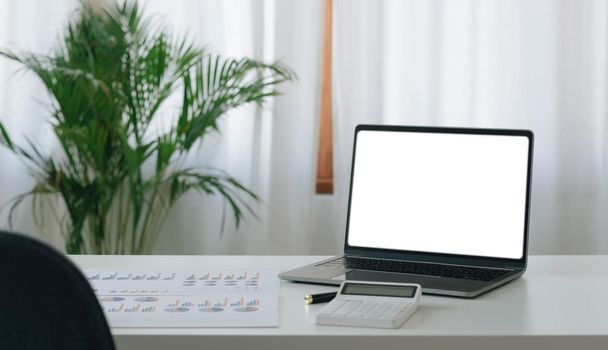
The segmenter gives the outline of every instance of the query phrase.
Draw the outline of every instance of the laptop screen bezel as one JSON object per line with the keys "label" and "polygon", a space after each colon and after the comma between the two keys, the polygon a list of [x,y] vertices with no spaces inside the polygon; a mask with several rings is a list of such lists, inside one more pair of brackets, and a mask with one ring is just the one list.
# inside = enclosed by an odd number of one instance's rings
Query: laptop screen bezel
{"label": "laptop screen bezel", "polygon": [[[394,259],[413,261],[420,261],[440,263],[505,268],[514,268],[525,269],[527,264],[529,224],[530,218],[530,201],[532,172],[533,142],[534,136],[532,131],[515,129],[492,129],[470,128],[442,127],[401,126],[387,125],[372,125],[360,124],[355,128],[355,132],[351,165],[351,171],[347,211],[346,230],[344,245],[344,255],[369,257],[373,258]],[[483,256],[463,255],[414,251],[385,249],[351,246],[348,243],[353,183],[357,146],[357,137],[360,131],[377,131],[402,132],[460,134],[482,135],[519,136],[528,138],[528,155],[524,228],[523,253],[521,259],[511,259]]]}

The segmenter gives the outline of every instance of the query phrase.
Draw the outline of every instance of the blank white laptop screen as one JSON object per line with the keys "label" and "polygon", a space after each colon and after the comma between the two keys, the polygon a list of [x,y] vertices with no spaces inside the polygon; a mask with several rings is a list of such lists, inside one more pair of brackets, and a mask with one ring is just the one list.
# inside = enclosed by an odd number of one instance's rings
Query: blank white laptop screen
{"label": "blank white laptop screen", "polygon": [[523,254],[529,139],[524,136],[458,134],[364,130],[358,132],[355,156],[349,220],[348,242],[349,246],[515,259],[521,259]]}

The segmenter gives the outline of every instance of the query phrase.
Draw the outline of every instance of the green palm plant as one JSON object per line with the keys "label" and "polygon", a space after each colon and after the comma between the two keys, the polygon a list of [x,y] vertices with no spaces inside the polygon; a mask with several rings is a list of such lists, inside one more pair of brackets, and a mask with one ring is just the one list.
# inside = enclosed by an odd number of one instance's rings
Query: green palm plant
{"label": "green palm plant", "polygon": [[[196,47],[185,38],[172,38],[164,27],[156,25],[144,16],[136,1],[119,4],[114,2],[100,10],[83,2],[74,21],[69,24],[58,48],[50,56],[1,50],[0,55],[18,62],[42,81],[51,96],[50,120],[61,149],[61,155],[47,155],[29,138],[24,146],[14,142],[0,122],[0,142],[25,162],[36,181],[32,189],[14,199],[10,206],[9,221],[11,225],[15,211],[25,198],[32,197],[34,203],[44,198],[54,198],[65,207],[65,215],[57,216],[68,253],[137,254],[150,252],[168,211],[184,193],[194,189],[204,195],[221,195],[232,210],[237,228],[246,211],[256,215],[250,204],[259,200],[255,194],[223,171],[204,168],[183,167],[184,158],[209,132],[218,131],[218,121],[228,110],[252,102],[261,105],[267,98],[279,94],[275,86],[293,79],[294,74],[282,64],[265,64],[249,59],[226,59]],[[155,133],[151,125],[161,116],[159,112],[172,94],[179,94],[181,102],[169,131]]]}

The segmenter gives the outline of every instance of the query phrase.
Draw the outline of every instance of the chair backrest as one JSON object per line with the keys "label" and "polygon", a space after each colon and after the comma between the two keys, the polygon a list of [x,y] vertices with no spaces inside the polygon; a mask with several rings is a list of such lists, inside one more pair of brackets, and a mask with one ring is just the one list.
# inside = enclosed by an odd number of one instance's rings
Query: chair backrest
{"label": "chair backrest", "polygon": [[46,244],[23,235],[0,231],[0,349],[60,349],[64,350],[79,349],[115,349],[111,332],[99,303],[88,281],[73,263],[64,255]]}

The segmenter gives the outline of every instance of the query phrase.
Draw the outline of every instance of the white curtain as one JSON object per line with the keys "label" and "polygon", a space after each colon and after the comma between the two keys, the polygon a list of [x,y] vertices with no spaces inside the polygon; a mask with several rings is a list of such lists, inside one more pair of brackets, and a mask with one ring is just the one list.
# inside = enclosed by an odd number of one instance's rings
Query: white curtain
{"label": "white curtain", "polygon": [[[219,134],[211,134],[204,143],[200,153],[192,155],[188,162],[191,166],[211,166],[225,170],[259,195],[264,203],[258,207],[259,220],[249,216],[237,232],[234,227],[229,210],[219,198],[202,197],[196,193],[188,194],[176,204],[166,222],[155,250],[158,254],[273,254],[310,253],[316,242],[308,233],[314,230],[314,187],[317,107],[322,21],[322,0],[311,1],[237,0],[182,0],[178,1],[146,0],[141,2],[149,15],[157,16],[177,33],[185,34],[211,51],[233,57],[250,57],[269,62],[280,60],[295,70],[300,80],[280,87],[284,94],[268,104],[264,110],[249,106],[230,112],[222,122]],[[75,0],[51,1],[20,1],[0,0],[0,46],[47,53],[55,44],[70,15],[79,4]],[[0,119],[15,138],[25,133],[52,150],[55,140],[48,123],[48,98],[43,88],[31,74],[13,74],[18,67],[2,59],[0,63]],[[0,149],[0,205],[33,186],[24,166],[4,149]],[[41,230],[31,222],[32,213],[27,205],[19,213],[16,229],[42,236],[61,247],[61,242],[52,222],[47,222]],[[225,209],[228,220],[225,231],[220,235],[221,219]],[[0,216],[0,227],[7,227],[6,210]]]}
{"label": "white curtain", "polygon": [[[296,70],[299,80],[282,88],[285,94],[273,101],[263,113],[251,106],[230,113],[221,125],[222,134],[209,137],[199,153],[188,159],[191,165],[209,165],[225,169],[259,194],[265,203],[259,209],[260,221],[251,218],[236,232],[230,224],[221,238],[219,230],[223,206],[221,199],[188,195],[175,205],[157,245],[156,253],[277,254],[338,254],[343,244],[346,202],[354,125],[364,123],[530,128],[536,133],[530,245],[531,253],[556,254],[608,253],[607,134],[606,118],[607,6],[606,1],[445,0],[391,1],[334,0],[334,130],[335,196],[314,196],[322,17],[322,0],[181,0],[177,1],[143,0],[149,14],[156,14],[177,31],[184,32],[213,51],[230,56],[247,56],[268,61],[280,59]],[[55,44],[66,21],[78,4],[77,0],[0,0],[0,46],[46,53]],[[48,98],[44,89],[30,74],[16,73],[18,66],[0,58],[0,118],[15,138],[27,134],[52,151],[54,136],[47,123]],[[0,205],[33,185],[22,164],[0,147]],[[40,231],[31,221],[30,208],[24,207],[17,222],[17,229],[42,235],[60,245],[52,225],[48,221]],[[0,214],[0,227],[6,227],[6,210]]]}
{"label": "white curtain", "polygon": [[[0,119],[15,141],[23,143],[25,136],[32,138],[45,149],[51,149],[55,143],[51,129],[48,123],[48,111],[49,99],[46,90],[32,75],[24,72],[18,65],[0,56]],[[35,52],[49,52],[57,40],[66,20],[79,4],[75,0],[61,0],[45,2],[30,0],[16,2],[7,0],[0,0],[0,47]],[[8,200],[31,189],[34,183],[23,164],[12,154],[3,147],[0,147],[0,205],[3,209],[0,213],[0,228],[7,228]],[[63,243],[58,238],[59,231],[47,221],[42,231],[33,223],[31,214],[32,208],[27,204],[17,217],[16,228],[20,231],[35,234],[59,246]]]}
{"label": "white curtain", "polygon": [[605,1],[450,0],[372,1],[335,0],[334,25],[334,85],[336,186],[337,190],[336,209],[339,213],[336,232],[342,232],[354,125],[361,123],[509,128],[525,128],[533,130],[536,136],[534,161],[530,235],[530,252],[534,254],[608,254],[608,134],[606,109],[608,5]]}
{"label": "white curtain", "polygon": [[263,112],[251,106],[229,113],[221,127],[221,134],[204,144],[202,153],[190,160],[192,165],[209,165],[225,169],[259,194],[263,202],[258,208],[259,220],[249,217],[237,232],[231,220],[220,237],[221,218],[225,209],[220,198],[202,198],[194,192],[176,205],[166,224],[156,249],[156,253],[175,254],[281,254],[310,253],[315,243],[309,234],[313,229],[316,122],[319,86],[322,10],[322,1],[237,1],[197,0],[169,2],[161,0],[146,0],[145,4],[150,12],[161,14],[182,30],[186,31],[202,45],[207,44],[211,50],[230,56],[246,56],[270,62],[280,60],[295,70],[299,78],[296,82],[280,87],[285,94],[277,98]]}

